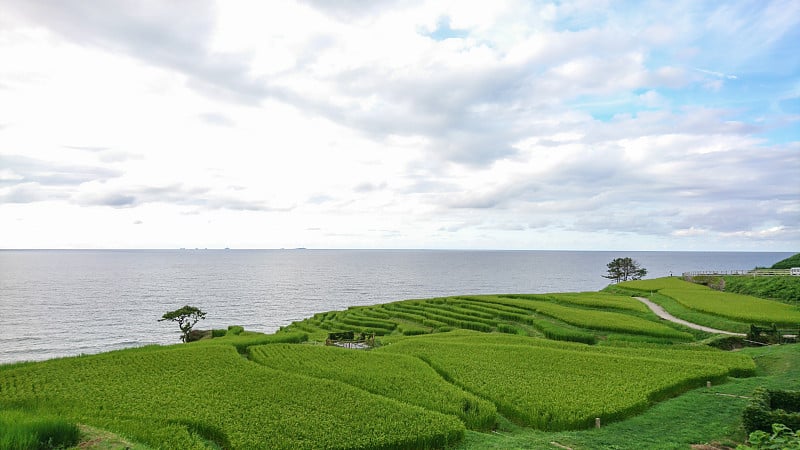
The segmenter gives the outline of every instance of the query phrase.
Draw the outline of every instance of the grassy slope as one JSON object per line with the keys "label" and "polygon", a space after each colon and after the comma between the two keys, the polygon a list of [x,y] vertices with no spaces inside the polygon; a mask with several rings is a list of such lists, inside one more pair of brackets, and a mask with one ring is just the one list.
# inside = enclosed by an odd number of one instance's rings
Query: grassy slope
{"label": "grassy slope", "polygon": [[[721,317],[708,314],[687,308],[672,298],[661,294],[657,292],[649,293],[645,293],[633,291],[626,291],[632,294],[646,296],[664,308],[666,311],[675,316],[693,323],[706,326],[717,329],[740,333],[746,333],[750,328],[748,323],[736,321]],[[626,292],[625,290],[617,287],[610,287],[610,289],[616,292]]]}
{"label": "grassy slope", "polygon": [[712,442],[729,443],[743,441],[745,436],[741,424],[741,414],[747,400],[732,396],[748,396],[757,385],[778,389],[796,389],[800,384],[800,345],[788,345],[764,348],[749,348],[741,351],[754,358],[757,364],[757,377],[739,379],[733,378],[726,383],[709,389],[699,388],[677,397],[660,403],[638,416],[594,430],[549,433],[521,428],[507,422],[496,434],[468,432],[459,449],[511,449],[515,448],[528,449],[556,448],[550,442],[556,442],[576,450],[589,449],[686,449],[692,444]]}
{"label": "grassy slope", "polygon": [[776,263],[771,267],[774,269],[788,269],[794,267],[800,267],[800,253],[799,253]]}
{"label": "grassy slope", "polygon": [[[474,339],[478,339],[481,346],[494,345],[534,345],[555,349],[574,351],[589,351],[593,358],[599,358],[603,354],[617,354],[614,358],[640,357],[655,350],[665,354],[679,350],[681,346],[669,346],[633,344],[626,350],[605,345],[616,339],[644,342],[653,342],[651,338],[634,333],[634,328],[622,334],[607,333],[600,330],[576,327],[552,318],[536,316],[536,307],[546,306],[550,309],[574,308],[575,313],[587,317],[605,318],[612,310],[615,315],[631,317],[632,321],[651,320],[654,325],[663,326],[664,322],[659,321],[629,298],[603,293],[583,293],[579,294],[552,294],[545,296],[518,296],[514,298],[494,296],[438,299],[394,303],[394,307],[381,305],[318,314],[313,318],[293,324],[275,335],[267,336],[256,334],[239,336],[228,341],[241,353],[247,355],[247,346],[280,342],[300,342],[307,336],[297,330],[311,333],[312,339],[324,339],[330,328],[362,326],[366,329],[373,329],[387,335],[383,338],[384,343],[398,342],[416,338],[403,336],[402,330],[409,329],[430,333],[441,327],[441,319],[450,322],[449,326],[461,324],[465,327],[488,327],[501,331],[541,337],[543,333],[536,327],[537,321],[547,320],[567,330],[573,329],[581,333],[592,333],[600,338],[599,345],[591,346],[575,343],[551,341],[507,334],[470,333]],[[469,432],[463,448],[535,448],[550,447],[549,442],[555,441],[577,448],[676,448],[686,443],[725,438],[734,435],[741,405],[719,401],[732,397],[710,396],[704,389],[689,393],[647,409],[644,414],[608,426],[600,430],[548,433],[520,428],[501,418],[502,427],[499,432],[510,436]],[[222,402],[198,407],[203,411],[203,420],[224,428],[229,420],[218,415],[241,414],[243,406],[249,407],[248,395],[240,391],[243,385],[259,389],[268,388],[269,384],[257,384],[253,378],[253,364],[241,358],[229,359],[225,361],[218,364],[209,361],[202,366],[227,371],[216,376],[212,374],[208,381],[216,383],[222,378],[227,385],[228,394],[218,399]],[[797,383],[797,364],[784,360],[791,357],[800,360],[798,350],[785,350],[793,347],[785,347],[774,351],[774,355],[764,355],[755,351],[761,359],[763,373],[769,376],[760,380],[780,385],[793,376]],[[241,445],[254,442],[247,435],[252,434],[266,438],[277,432],[265,428],[249,431],[237,425],[229,438]],[[744,324],[683,308],[697,317],[686,317],[690,320],[704,323],[699,318],[719,322],[710,324],[716,328],[733,327]],[[742,379],[723,385],[718,389],[740,389],[743,394],[758,380],[753,381]],[[0,367],[0,384],[2,385],[4,371],[16,368],[33,369],[59,363],[46,362]],[[496,369],[499,374],[512,373],[519,360],[509,357],[508,369],[477,364],[488,371]],[[440,333],[421,337],[425,339],[464,339],[458,333]],[[196,439],[202,437],[181,425],[170,429],[179,431],[183,438]],[[458,363],[459,359],[446,355],[451,348],[443,345],[439,361],[451,364]],[[212,354],[217,346],[213,341],[190,344],[197,348],[208,347],[202,354]],[[100,418],[104,413],[92,416],[90,409],[74,413],[76,418]],[[305,405],[294,405],[298,411],[317,411],[319,405],[310,403]],[[561,372],[554,370],[543,380],[560,378],[569,373],[569,368]],[[92,421],[102,428],[113,428],[113,419]],[[320,428],[318,416],[311,424],[298,422],[297,426],[316,429]],[[159,347],[129,351],[144,354],[161,351]],[[709,418],[708,422],[700,424],[692,422],[697,415]],[[662,429],[668,424],[677,424],[680,431]],[[0,408],[4,403],[3,398],[8,392],[0,387]],[[530,367],[529,372],[549,365],[544,363]],[[553,351],[532,352],[525,350],[525,354],[549,354]],[[481,351],[489,359],[497,360],[495,355]],[[118,386],[126,383],[124,376],[115,382]],[[232,398],[231,393],[240,392],[242,399]],[[168,383],[160,387],[164,392],[171,389]],[[189,402],[198,403],[203,396],[198,396]],[[729,411],[717,415],[714,408]],[[405,406],[395,404],[395,409],[406,410]],[[712,405],[708,411],[701,400]],[[470,355],[464,355],[461,360],[468,360]],[[81,404],[76,404],[71,407],[81,409]],[[163,414],[162,406],[155,414]],[[241,370],[229,372],[234,366]],[[143,391],[153,386],[141,386]],[[402,421],[396,414],[388,414]],[[358,397],[356,391],[347,391]],[[352,442],[342,436],[343,442]],[[358,430],[348,430],[359,435]],[[597,359],[597,367],[603,359]],[[201,439],[194,442],[202,445]],[[776,374],[782,370],[785,375]],[[323,397],[321,391],[316,397]],[[123,433],[127,438],[131,433]],[[694,335],[701,338],[705,335]]]}
{"label": "grassy slope", "polygon": [[428,333],[459,328],[483,331],[496,331],[562,340],[572,340],[580,342],[593,342],[598,339],[647,341],[668,343],[692,338],[682,327],[659,319],[634,300],[627,297],[603,292],[538,295],[490,295],[403,301],[368,307],[354,307],[346,310],[321,313],[285,327],[285,331],[300,330],[309,334],[310,339],[324,340],[329,332],[352,330],[359,332],[374,333],[378,336],[389,336],[389,340],[395,340],[398,334],[411,334]]}
{"label": "grassy slope", "polygon": [[447,382],[423,361],[409,356],[384,354],[376,351],[355,351],[331,346],[295,345],[259,345],[251,349],[251,360],[274,369],[320,378],[340,381],[378,395],[458,417],[471,429],[491,429],[496,423],[496,409],[494,404],[470,394]]}
{"label": "grassy slope", "polygon": [[740,276],[724,276],[725,292],[732,292],[764,298],[774,299],[796,305],[800,304],[800,277],[796,276],[776,276],[762,277]]}
{"label": "grassy slope", "polygon": [[727,373],[752,370],[752,363],[749,359],[716,351],[704,351],[675,347],[671,350],[649,347],[622,347],[554,344],[550,341],[501,335],[488,336],[472,333],[456,332],[440,336],[421,336],[382,348],[376,351],[419,356],[450,380],[469,391],[494,402],[505,416],[520,424],[550,430],[587,428],[593,424],[595,417],[617,421],[643,410],[659,399],[672,396],[712,379],[724,379]]}
{"label": "grassy slope", "polygon": [[364,448],[409,448],[456,440],[463,434],[463,425],[455,418],[375,395],[342,383],[279,372],[245,360],[229,345],[195,344],[135,349],[82,357],[58,359],[39,363],[0,366],[0,408],[20,409],[36,414],[53,414],[66,419],[108,430],[155,447],[176,448],[206,448],[210,439],[228,448],[330,448],[346,443]]}
{"label": "grassy slope", "polygon": [[[659,304],[664,298],[653,294],[659,294],[673,300],[661,305],[668,311],[678,317],[704,325],[713,326],[724,330],[742,332],[741,326],[756,323],[766,325],[773,323],[793,327],[800,324],[800,308],[788,304],[746,295],[716,291],[701,285],[670,277],[646,280],[631,281],[618,284],[612,289],[649,296]],[[708,324],[714,318],[730,321],[730,325],[716,326]],[[732,328],[736,322],[740,323],[739,329]],[[694,313],[694,317],[689,317],[688,312]]]}

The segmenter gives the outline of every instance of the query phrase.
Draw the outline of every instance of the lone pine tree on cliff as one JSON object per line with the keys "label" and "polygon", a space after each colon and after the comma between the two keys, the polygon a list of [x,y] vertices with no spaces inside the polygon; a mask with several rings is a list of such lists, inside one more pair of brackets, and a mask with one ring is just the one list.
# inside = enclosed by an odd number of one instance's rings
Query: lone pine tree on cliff
{"label": "lone pine tree on cliff", "polygon": [[182,333],[181,340],[183,343],[187,342],[187,338],[193,327],[198,321],[205,318],[206,313],[195,307],[187,305],[177,310],[165,313],[159,321],[163,321],[167,320],[177,322]]}
{"label": "lone pine tree on cliff", "polygon": [[608,274],[602,277],[613,280],[616,284],[621,281],[636,280],[640,279],[647,274],[647,270],[640,266],[638,262],[628,257],[623,258],[616,258],[607,264]]}

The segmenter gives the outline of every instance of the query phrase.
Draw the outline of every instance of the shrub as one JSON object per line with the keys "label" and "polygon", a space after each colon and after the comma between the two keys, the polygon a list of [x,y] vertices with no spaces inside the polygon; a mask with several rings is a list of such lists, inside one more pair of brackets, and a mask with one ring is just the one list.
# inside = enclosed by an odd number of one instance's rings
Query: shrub
{"label": "shrub", "polygon": [[776,263],[772,267],[772,269],[789,269],[793,267],[800,267],[800,253],[799,253]]}
{"label": "shrub", "polygon": [[748,440],[750,445],[743,445],[737,446],[737,450],[796,450],[800,449],[800,430],[794,432],[788,427],[782,424],[772,424],[772,434],[759,430],[750,433]]}
{"label": "shrub", "polygon": [[225,336],[227,332],[227,330],[223,329],[213,329],[212,332],[212,337],[216,338]]}
{"label": "shrub", "polygon": [[750,402],[745,408],[743,414],[743,423],[748,433],[758,430],[767,432],[772,430],[772,425],[778,423],[783,424],[794,429],[800,428],[800,391],[788,391],[770,390],[762,387],[755,389]]}
{"label": "shrub", "polygon": [[232,336],[241,334],[244,330],[245,329],[241,326],[236,325],[232,325],[228,327],[227,334]]}
{"label": "shrub", "polygon": [[195,329],[188,331],[185,337],[185,342],[193,342],[198,341],[203,339],[207,339],[212,337],[212,331],[206,330],[200,330]]}

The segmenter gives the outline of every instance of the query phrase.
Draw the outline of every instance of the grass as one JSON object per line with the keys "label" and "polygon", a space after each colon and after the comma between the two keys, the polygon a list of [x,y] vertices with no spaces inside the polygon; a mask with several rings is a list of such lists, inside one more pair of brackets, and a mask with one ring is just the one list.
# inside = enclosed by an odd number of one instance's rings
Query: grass
{"label": "grass", "polygon": [[[684,308],[698,312],[746,324],[754,323],[768,325],[774,323],[780,326],[788,326],[792,327],[800,325],[800,308],[792,305],[751,296],[732,293],[715,291],[707,287],[670,277],[650,280],[642,280],[619,283],[616,288],[644,294],[657,292],[674,300]],[[686,318],[677,314],[673,314],[679,317]]]}
{"label": "grass", "polygon": [[[750,328],[749,324],[742,322],[708,314],[691,309],[686,307],[671,297],[655,292],[653,294],[635,293],[639,295],[646,295],[651,300],[661,306],[668,312],[674,316],[690,322],[721,330],[739,333],[744,333],[748,332]],[[620,288],[615,288],[620,292]],[[634,293],[634,291],[629,292]]]}
{"label": "grass", "polygon": [[496,334],[489,341],[482,334],[462,332],[440,336],[421,336],[405,339],[378,351],[414,356],[426,361],[448,380],[463,388],[495,403],[503,415],[521,425],[548,430],[584,428],[590,427],[596,416],[607,420],[620,420],[645,409],[651,402],[673,395],[711,379],[719,379],[734,371],[747,368],[748,359],[722,352],[697,352],[689,349],[668,351],[643,347],[621,348],[558,344],[543,340]]}
{"label": "grass", "polygon": [[[747,331],[747,323],[698,310],[690,295],[666,296],[687,287],[682,281],[670,278],[618,285],[599,293],[466,296],[406,301],[320,313],[267,336],[233,327],[214,339],[171,346],[155,346],[43,362],[0,365],[0,437],[3,411],[79,425],[86,448],[399,448],[555,448],[550,441],[576,449],[677,448],[708,441],[741,443],[740,417],[744,397],[757,385],[780,388],[800,385],[800,346],[787,346],[724,352],[697,343],[709,335],[666,325],[629,295],[648,295],[676,316],[701,324],[734,331]],[[324,347],[317,344],[336,330],[376,331],[379,347],[367,352]],[[593,430],[594,417],[601,417],[603,428]],[[711,379],[715,387],[695,389]],[[748,296],[747,305],[764,306]]]}
{"label": "grass", "polygon": [[152,347],[18,365],[0,366],[0,408],[23,408],[41,415],[53,415],[130,437],[135,441],[155,447],[176,448],[207,448],[210,440],[221,447],[242,448],[330,448],[346,444],[366,448],[404,448],[435,447],[456,441],[463,435],[464,425],[456,418],[375,395],[340,382],[307,377],[266,368],[240,357],[233,345],[202,345],[187,344],[162,348]]}
{"label": "grass", "polygon": [[136,443],[130,441],[117,434],[83,424],[78,424],[81,434],[81,440],[77,448],[84,450],[149,450],[149,447]]}
{"label": "grass", "polygon": [[401,355],[394,355],[377,352],[360,352],[335,347],[280,345],[269,345],[252,348],[251,353],[253,361],[275,369],[325,379],[336,380],[372,393],[446,414],[457,416],[471,429],[491,429],[497,421],[495,405],[448,383],[429,366],[417,358]]}
{"label": "grass", "polygon": [[771,267],[774,269],[789,269],[795,267],[800,267],[800,253],[799,253],[776,263]]}
{"label": "grass", "polygon": [[702,312],[715,315],[734,320],[757,323],[767,325],[774,323],[779,325],[796,326],[800,325],[800,309],[786,304],[745,295],[716,291],[706,288],[701,289],[689,288],[667,288],[658,292],[675,299],[685,307]]}
{"label": "grass", "polygon": [[[518,306],[525,305],[539,313],[582,328],[644,335],[667,338],[674,338],[678,340],[692,340],[691,335],[660,323],[635,316],[612,311],[576,308],[545,301],[533,300],[526,297],[509,297],[515,300],[513,304]],[[497,299],[498,302],[505,303],[505,299]]]}
{"label": "grass", "polygon": [[41,415],[21,410],[0,409],[0,449],[16,450],[41,449],[50,449],[70,447],[78,443],[80,438],[80,431],[75,423],[55,416]]}
{"label": "grass", "polygon": [[649,309],[645,305],[629,296],[605,292],[587,292],[585,293],[564,293],[554,294],[548,297],[557,302],[567,304],[571,304],[589,307],[606,309],[607,308],[627,311],[631,311],[649,313]]}
{"label": "grass", "polygon": [[555,442],[575,450],[594,449],[602,450],[649,449],[687,449],[693,444],[714,443],[719,447],[726,445],[734,446],[744,441],[745,435],[741,423],[741,414],[747,402],[746,398],[758,385],[778,389],[793,389],[800,385],[800,345],[788,345],[765,348],[742,349],[741,353],[753,357],[757,364],[756,376],[749,378],[731,378],[726,383],[708,388],[697,388],[682,395],[657,404],[641,414],[623,421],[603,426],[599,429],[550,433],[526,429],[507,422],[495,433],[485,433],[467,432],[465,439],[457,449],[531,449],[558,448],[550,442]]}
{"label": "grass", "polygon": [[468,329],[487,333],[496,331],[512,334],[527,334],[555,340],[595,343],[598,339],[631,340],[668,343],[693,339],[693,335],[676,326],[666,325],[640,303],[628,296],[605,292],[536,295],[488,295],[409,300],[380,305],[350,308],[346,310],[321,313],[283,328],[280,332],[303,332],[312,340],[324,340],[329,332],[351,330],[359,332],[373,332],[387,342],[395,340],[398,334],[408,336],[442,332],[452,329]]}
{"label": "grass", "polygon": [[740,276],[723,276],[725,291],[765,298],[774,299],[796,305],[800,304],[800,277],[796,276],[776,276],[762,277]]}

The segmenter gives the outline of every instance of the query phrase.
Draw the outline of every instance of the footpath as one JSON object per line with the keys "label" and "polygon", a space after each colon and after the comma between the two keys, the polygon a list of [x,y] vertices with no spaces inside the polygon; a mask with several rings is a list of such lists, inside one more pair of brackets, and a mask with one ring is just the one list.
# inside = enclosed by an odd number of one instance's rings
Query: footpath
{"label": "footpath", "polygon": [[723,334],[728,335],[745,337],[747,334],[740,333],[736,333],[712,328],[700,325],[680,319],[670,314],[661,307],[648,299],[641,297],[632,297],[643,303],[660,318],[683,325],[690,328],[712,333]]}

